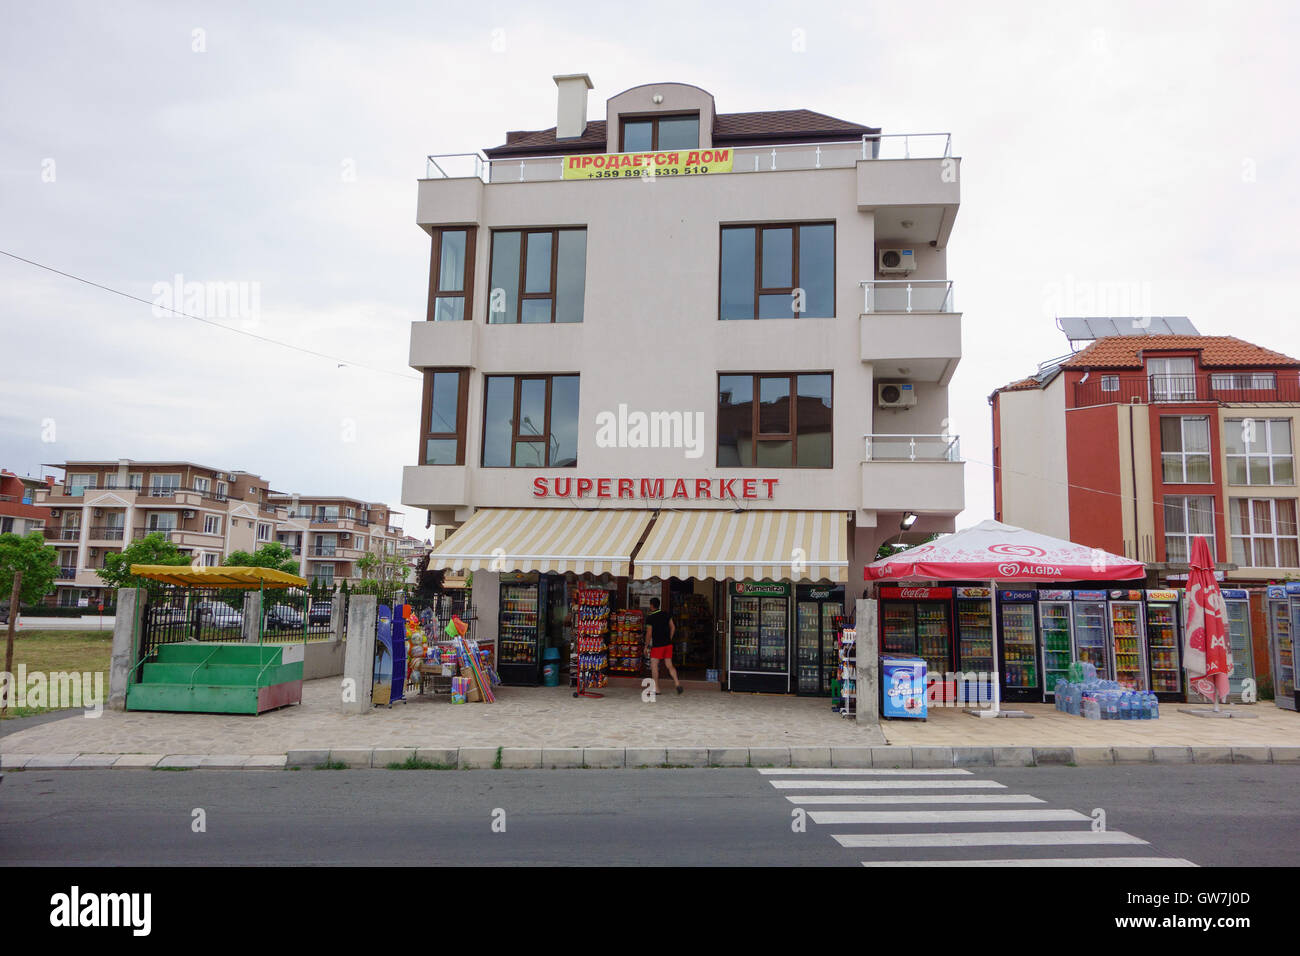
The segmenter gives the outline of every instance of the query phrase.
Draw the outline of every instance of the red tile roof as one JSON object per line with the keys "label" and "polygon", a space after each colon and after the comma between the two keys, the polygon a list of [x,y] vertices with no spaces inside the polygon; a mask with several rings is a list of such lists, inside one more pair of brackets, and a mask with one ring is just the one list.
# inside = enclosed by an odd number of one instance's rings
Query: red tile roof
{"label": "red tile roof", "polygon": [[1063,363],[1066,368],[1142,368],[1145,358],[1167,351],[1198,351],[1201,356],[1200,366],[1208,368],[1300,367],[1300,360],[1244,341],[1231,336],[1144,335],[1140,336],[1118,336],[1101,338]]}
{"label": "red tile roof", "polygon": [[[712,142],[716,145],[736,144],[751,140],[769,140],[795,136],[812,140],[833,137],[857,139],[866,134],[879,133],[880,129],[842,120],[807,109],[715,114]],[[489,158],[528,153],[539,155],[604,151],[607,141],[607,121],[593,120],[588,122],[581,136],[557,142],[555,126],[544,130],[507,132],[505,145],[483,150]]]}

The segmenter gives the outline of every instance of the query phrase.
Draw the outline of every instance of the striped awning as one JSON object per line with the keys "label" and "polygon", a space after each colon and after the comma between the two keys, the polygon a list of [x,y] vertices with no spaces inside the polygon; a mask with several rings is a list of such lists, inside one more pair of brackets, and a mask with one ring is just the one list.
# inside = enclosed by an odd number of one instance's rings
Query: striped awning
{"label": "striped awning", "polygon": [[432,552],[429,569],[559,572],[628,575],[631,553],[643,534],[653,512],[645,510],[616,510],[588,511],[556,508],[552,509],[481,509]]}
{"label": "striped awning", "polygon": [[640,579],[655,577],[811,581],[827,581],[842,583],[847,582],[847,517],[841,512],[751,511],[661,512],[649,536],[635,558],[634,577]]}

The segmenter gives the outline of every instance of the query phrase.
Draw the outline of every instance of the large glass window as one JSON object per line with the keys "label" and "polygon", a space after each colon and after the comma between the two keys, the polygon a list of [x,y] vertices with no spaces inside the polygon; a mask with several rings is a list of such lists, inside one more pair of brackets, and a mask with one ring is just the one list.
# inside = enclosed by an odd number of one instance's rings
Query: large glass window
{"label": "large glass window", "polygon": [[1210,544],[1211,553],[1217,555],[1215,539],[1214,505],[1215,499],[1210,496],[1166,496],[1163,501],[1165,531],[1166,561],[1173,563],[1185,563],[1189,561],[1192,541],[1195,537],[1205,536]]}
{"label": "large glass window", "polygon": [[835,226],[831,223],[756,226],[725,226],[721,231],[719,315],[721,319],[829,318],[835,315],[834,283],[835,277]]}
{"label": "large glass window", "polygon": [[1290,419],[1225,419],[1224,430],[1224,441],[1227,465],[1227,483],[1231,485],[1295,485],[1294,459]]}
{"label": "large glass window", "polygon": [[1151,358],[1146,361],[1146,368],[1150,382],[1151,398],[1152,402],[1191,401],[1196,400],[1196,391],[1195,360],[1189,357],[1176,358]]}
{"label": "large glass window", "polygon": [[641,152],[699,148],[699,114],[688,114],[625,119],[622,124],[621,152]]}
{"label": "large glass window", "polygon": [[719,467],[779,467],[832,468],[832,376],[828,373],[807,374],[724,374],[719,376],[718,431],[717,463]]}
{"label": "large glass window", "polygon": [[459,321],[471,318],[471,297],[475,230],[471,228],[449,228],[434,231],[432,235],[428,319],[432,321]]}
{"label": "large glass window", "polygon": [[1300,538],[1297,534],[1296,503],[1294,499],[1234,499],[1230,500],[1229,515],[1233,562],[1241,566],[1268,568],[1294,568],[1300,565]]}
{"label": "large glass window", "polygon": [[1208,417],[1179,417],[1167,416],[1160,419],[1161,432],[1162,474],[1164,483],[1208,483],[1212,482],[1210,451],[1210,425]]}
{"label": "large glass window", "polygon": [[490,278],[489,324],[551,323],[582,322],[585,302],[586,229],[506,230],[493,232]]}
{"label": "large glass window", "polygon": [[426,465],[463,465],[465,452],[466,415],[468,372],[464,370],[444,370],[432,369],[425,372],[424,425],[422,463]]}
{"label": "large glass window", "polygon": [[485,413],[482,462],[485,467],[574,467],[577,463],[579,375],[557,375],[553,376],[488,376],[486,380]]}

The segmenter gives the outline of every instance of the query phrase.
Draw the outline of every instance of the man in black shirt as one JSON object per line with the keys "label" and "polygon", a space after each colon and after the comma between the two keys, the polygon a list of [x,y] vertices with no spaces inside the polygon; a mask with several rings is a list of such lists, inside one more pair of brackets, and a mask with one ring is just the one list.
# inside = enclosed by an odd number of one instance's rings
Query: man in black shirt
{"label": "man in black shirt", "polygon": [[672,659],[672,642],[675,635],[675,624],[668,613],[660,608],[660,598],[650,598],[652,611],[646,618],[646,648],[650,651],[651,661],[651,673],[655,695],[658,695],[658,667],[660,660],[664,661],[673,680],[677,694],[683,693]]}

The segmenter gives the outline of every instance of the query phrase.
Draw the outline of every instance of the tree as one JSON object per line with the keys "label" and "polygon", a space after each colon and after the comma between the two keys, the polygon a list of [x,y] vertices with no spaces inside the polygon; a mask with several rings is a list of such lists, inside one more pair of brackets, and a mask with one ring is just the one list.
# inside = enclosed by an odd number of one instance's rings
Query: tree
{"label": "tree", "polygon": [[115,589],[126,587],[143,587],[155,593],[163,587],[159,582],[137,577],[130,572],[131,565],[153,565],[186,566],[191,565],[191,557],[180,552],[176,545],[162,532],[151,532],[142,539],[135,541],[123,548],[120,553],[109,553],[104,560],[104,567],[96,572],[106,585]]}
{"label": "tree", "polygon": [[940,537],[940,533],[931,533],[924,541],[907,544],[901,543],[897,541],[888,541],[884,542],[879,546],[876,557],[876,560],[896,555],[925,543],[933,541]]}
{"label": "tree", "polygon": [[[0,600],[9,601],[14,573],[22,571],[20,603],[30,605],[36,604],[49,593],[58,574],[57,553],[55,548],[46,544],[42,533],[35,531],[23,536],[12,533],[0,534]],[[16,615],[18,609],[12,609]]]}
{"label": "tree", "polygon": [[234,551],[222,562],[224,566],[259,567],[277,570],[297,575],[299,571],[299,563],[293,557],[292,549],[283,544],[270,541],[252,553],[241,551]]}

